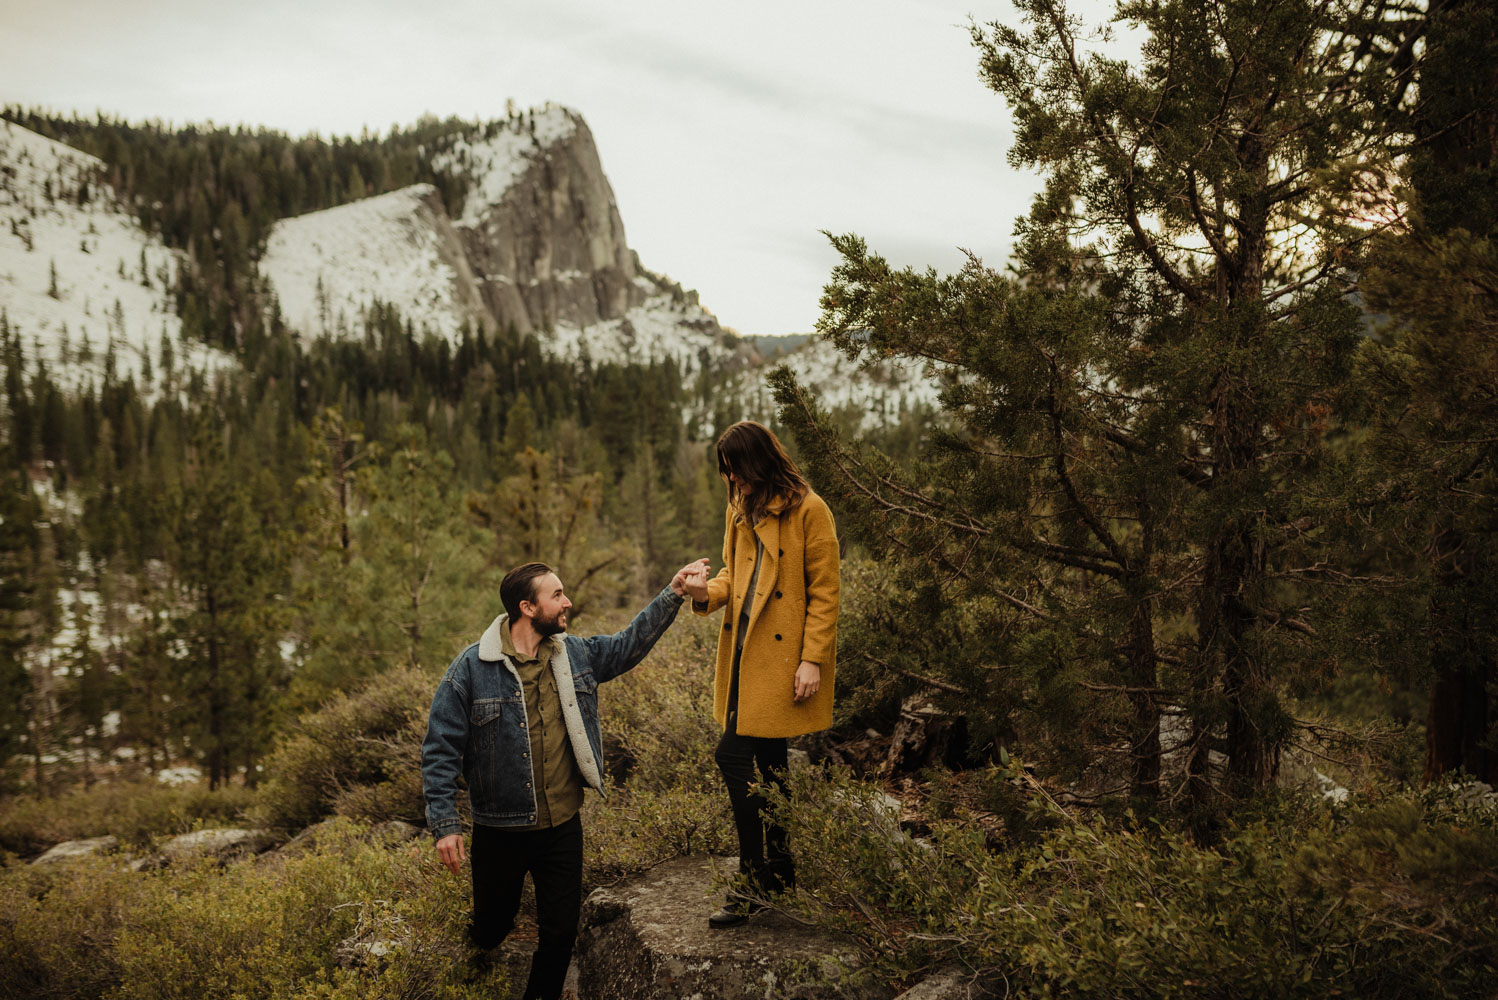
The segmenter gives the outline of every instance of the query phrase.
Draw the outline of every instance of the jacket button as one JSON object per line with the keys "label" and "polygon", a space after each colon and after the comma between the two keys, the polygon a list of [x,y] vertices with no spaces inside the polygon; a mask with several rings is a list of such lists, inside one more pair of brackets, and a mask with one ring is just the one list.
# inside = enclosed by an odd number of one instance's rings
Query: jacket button
{"label": "jacket button", "polygon": [[780,598],[784,597],[782,592],[777,590],[775,593],[775,598]]}
{"label": "jacket button", "polygon": [[731,631],[731,625],[726,622],[723,626],[723,631]]}
{"label": "jacket button", "polygon": [[779,634],[775,634],[775,638],[777,641],[781,641],[783,637]]}
{"label": "jacket button", "polygon": [[526,789],[531,787],[531,782],[526,782],[525,785]]}
{"label": "jacket button", "polygon": [[782,549],[778,549],[778,555],[779,555],[783,556],[784,552],[783,547]]}

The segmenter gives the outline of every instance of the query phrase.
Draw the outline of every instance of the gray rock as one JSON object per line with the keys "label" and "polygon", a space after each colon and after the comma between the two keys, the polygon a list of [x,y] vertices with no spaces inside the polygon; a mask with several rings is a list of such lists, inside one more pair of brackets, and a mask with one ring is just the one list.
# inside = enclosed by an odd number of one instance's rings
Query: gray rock
{"label": "gray rock", "polygon": [[214,858],[225,860],[257,854],[273,846],[277,838],[271,831],[255,829],[219,828],[201,830],[171,838],[163,844],[157,862],[162,865],[183,863],[204,858]]}
{"label": "gray rock", "polygon": [[589,130],[579,117],[571,136],[544,149],[477,229],[463,231],[470,257],[481,276],[491,311],[501,324],[512,323],[523,333],[561,322],[585,326],[619,315],[644,301],[645,293],[636,283],[636,260],[625,244],[623,225]]}
{"label": "gray rock", "polygon": [[811,999],[854,996],[888,1000],[892,991],[849,994],[837,985],[839,963],[854,963],[852,947],[769,911],[757,914],[746,924],[726,930],[711,930],[706,917],[722,903],[721,891],[713,888],[713,866],[732,864],[700,856],[672,860],[614,886],[596,890],[585,900],[577,951],[578,995],[593,1000],[643,1000],[647,998],[696,997],[701,1000],[757,1000],[769,996]]}
{"label": "gray rock", "polygon": [[118,840],[113,835],[94,838],[69,841],[57,844],[40,856],[33,860],[32,864],[52,864],[113,851],[118,847]]}
{"label": "gray rock", "polygon": [[370,840],[379,843],[403,843],[408,842],[422,835],[424,831],[413,824],[398,820],[390,820],[375,825],[370,831]]}
{"label": "gray rock", "polygon": [[996,995],[973,976],[965,972],[953,970],[941,970],[899,995],[895,1000],[985,1000]]}

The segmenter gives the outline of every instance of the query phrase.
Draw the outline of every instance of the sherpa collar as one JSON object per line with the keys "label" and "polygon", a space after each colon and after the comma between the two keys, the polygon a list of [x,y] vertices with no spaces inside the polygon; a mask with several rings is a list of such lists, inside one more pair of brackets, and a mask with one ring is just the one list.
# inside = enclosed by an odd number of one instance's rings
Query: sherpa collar
{"label": "sherpa collar", "polygon": [[503,654],[503,631],[507,626],[508,614],[501,614],[488,627],[482,635],[479,641],[479,656],[481,660],[493,662],[500,660]]}
{"label": "sherpa collar", "polygon": [[[502,614],[491,623],[479,639],[479,655],[481,660],[493,662],[505,655],[511,655],[518,659],[509,631],[507,614]],[[541,641],[552,643],[553,652],[561,645],[555,637],[546,637]]]}

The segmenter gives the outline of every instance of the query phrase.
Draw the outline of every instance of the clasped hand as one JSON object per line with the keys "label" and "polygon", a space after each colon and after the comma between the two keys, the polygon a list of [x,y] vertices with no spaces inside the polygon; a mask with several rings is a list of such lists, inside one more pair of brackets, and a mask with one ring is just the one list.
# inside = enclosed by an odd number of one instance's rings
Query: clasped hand
{"label": "clasped hand", "polygon": [[708,598],[707,582],[709,577],[709,559],[703,558],[686,565],[676,573],[671,582],[671,588],[678,596],[689,597],[694,601],[705,602]]}

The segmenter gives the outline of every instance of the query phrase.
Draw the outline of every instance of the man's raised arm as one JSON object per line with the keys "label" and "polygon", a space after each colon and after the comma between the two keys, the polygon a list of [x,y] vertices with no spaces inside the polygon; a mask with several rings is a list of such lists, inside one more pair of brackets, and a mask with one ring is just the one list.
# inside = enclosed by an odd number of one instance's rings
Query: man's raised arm
{"label": "man's raised arm", "polygon": [[595,678],[601,682],[617,677],[639,663],[669,627],[687,594],[688,581],[706,576],[707,559],[702,559],[689,564],[678,571],[671,582],[633,620],[625,629],[611,635],[600,635],[581,640],[589,646]]}

